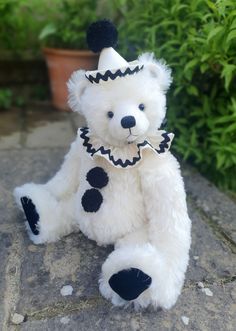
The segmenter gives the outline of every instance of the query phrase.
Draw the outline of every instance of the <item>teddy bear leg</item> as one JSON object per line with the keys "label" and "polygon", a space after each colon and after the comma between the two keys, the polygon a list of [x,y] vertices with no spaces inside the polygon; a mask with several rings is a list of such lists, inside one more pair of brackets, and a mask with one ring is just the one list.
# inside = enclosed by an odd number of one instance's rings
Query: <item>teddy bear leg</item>
{"label": "teddy bear leg", "polygon": [[182,256],[182,260],[178,263],[171,261],[168,256],[165,257],[155,246],[148,241],[146,229],[144,228],[129,235],[117,242],[115,249],[108,257],[102,267],[102,273],[100,281],[100,291],[103,296],[112,301],[113,305],[121,306],[133,303],[136,308],[143,307],[151,305],[155,308],[160,307],[167,309],[174,305],[181,290],[183,284],[185,272],[188,260],[188,252]]}
{"label": "teddy bear leg", "polygon": [[134,302],[141,294],[146,292],[152,283],[152,278],[142,266],[140,263],[140,255],[139,257],[141,247],[147,242],[147,229],[143,226],[142,228],[133,233],[126,236],[118,241],[115,246],[115,250],[109,255],[102,267],[102,275],[100,281],[100,291],[104,297],[111,300],[113,304],[118,306],[126,304],[130,302]]}
{"label": "teddy bear leg", "polygon": [[52,242],[71,232],[77,228],[75,218],[75,201],[74,203],[75,194],[71,195],[64,199],[58,200],[48,191],[46,186],[32,183],[29,183],[17,188],[14,191],[14,195],[18,206],[24,213],[27,221],[26,226],[31,240],[36,244],[47,242]]}

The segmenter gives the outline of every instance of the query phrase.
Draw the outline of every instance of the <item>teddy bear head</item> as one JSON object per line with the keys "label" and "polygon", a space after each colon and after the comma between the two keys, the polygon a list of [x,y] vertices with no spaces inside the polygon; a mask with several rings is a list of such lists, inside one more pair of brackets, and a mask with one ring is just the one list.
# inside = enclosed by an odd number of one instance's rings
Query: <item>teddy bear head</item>
{"label": "teddy bear head", "polygon": [[[166,92],[171,82],[171,73],[167,66],[161,61],[157,61],[152,54],[148,53],[143,54],[135,61],[128,63],[120,63],[120,67],[117,67],[121,57],[116,54],[110,69],[105,70],[101,52],[100,59],[100,68],[95,72],[87,72],[83,70],[79,70],[73,73],[68,83],[69,95],[69,105],[73,110],[82,114],[85,118],[89,127],[93,134],[103,141],[114,146],[121,146],[128,143],[137,142],[141,141],[147,137],[152,136],[156,130],[160,127],[166,112]],[[107,63],[107,55],[111,50],[105,48],[104,54]],[[116,52],[112,48],[112,55]]]}

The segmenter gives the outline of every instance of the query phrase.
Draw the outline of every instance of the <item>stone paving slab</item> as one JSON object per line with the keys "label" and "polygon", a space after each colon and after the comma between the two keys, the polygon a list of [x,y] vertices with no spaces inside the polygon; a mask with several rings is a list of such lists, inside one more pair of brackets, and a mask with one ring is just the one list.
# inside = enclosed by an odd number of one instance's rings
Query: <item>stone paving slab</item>
{"label": "stone paving slab", "polygon": [[[100,272],[101,264],[105,259],[108,253],[112,249],[99,247],[93,242],[86,239],[80,232],[66,237],[57,243],[37,246],[31,244],[26,237],[24,241],[28,244],[22,264],[21,287],[20,285],[21,297],[17,306],[17,310],[24,315],[28,314],[32,314],[36,311],[42,310],[47,306],[54,306],[60,303],[62,306],[66,304],[75,305],[83,298],[89,300],[99,296],[98,287],[98,279]],[[73,293],[71,296],[63,297],[60,292],[61,288],[66,285],[71,285],[73,288]]]}
{"label": "stone paving slab", "polygon": [[[0,124],[0,141],[4,136],[8,136],[13,133],[20,131],[22,127],[22,113],[21,111],[17,109],[13,109],[12,111],[1,111]],[[7,122],[7,126],[6,124]]]}
{"label": "stone paving slab", "polygon": [[0,127],[0,149],[5,148],[5,149],[14,148],[20,148],[20,141],[22,125],[22,121],[21,112],[17,110],[14,110],[10,112],[4,111],[6,112],[1,112]]}
{"label": "stone paving slab", "polygon": [[[236,241],[236,204],[228,197],[224,193],[219,191],[215,186],[202,176],[194,169],[189,167],[185,167],[184,171],[186,188],[195,201],[197,206],[212,220],[212,227],[213,227],[230,241],[232,241],[232,246]],[[236,247],[233,248],[236,254]]]}
{"label": "stone paving slab", "polygon": [[[27,331],[62,330],[72,331],[77,330],[101,330],[108,331],[112,330],[117,331],[123,330],[136,331],[140,330],[145,331],[155,331],[159,330],[163,331],[176,330],[182,331],[189,330],[219,331],[230,330],[235,330],[235,300],[231,299],[231,294],[234,290],[232,284],[228,284],[223,287],[212,285],[210,288],[214,294],[213,297],[208,297],[199,289],[185,289],[182,294],[176,306],[170,311],[162,311],[164,310],[155,311],[148,309],[142,312],[136,312],[131,309],[123,309],[111,307],[108,303],[99,300],[79,302],[76,310],[71,314],[70,310],[58,316],[46,317],[39,315],[34,319],[29,318],[27,322],[22,324],[21,330]],[[189,322],[186,326],[181,319],[182,316],[189,318]]]}
{"label": "stone paving slab", "polygon": [[[12,237],[10,233],[7,233],[3,231],[1,231],[0,234],[0,246],[1,244],[0,251],[0,262],[1,260],[0,267],[0,276],[1,274],[0,281],[0,292],[2,295],[0,296],[3,296],[6,288],[6,284],[4,275],[5,275],[9,251],[11,249],[12,243]],[[3,300],[0,300],[0,321],[3,321],[4,317],[4,304]]]}
{"label": "stone paving slab", "polygon": [[43,112],[42,109],[31,110],[31,109],[22,110],[18,109],[11,111],[1,113],[0,124],[0,150],[5,150],[23,148],[39,148],[46,147],[44,148],[67,147],[72,142],[77,131],[78,127],[87,125],[86,124],[84,117],[76,113],[53,111],[49,108],[45,108]]}
{"label": "stone paving slab", "polygon": [[189,214],[192,221],[192,245],[191,245],[189,269],[187,273],[186,286],[201,281],[207,284],[211,284],[215,282],[219,283],[228,279],[230,280],[236,276],[235,268],[236,264],[236,256],[231,251],[229,247],[215,236],[202,216],[196,208],[193,202],[188,201]]}
{"label": "stone paving slab", "polygon": [[33,129],[32,132],[29,132],[25,143],[26,147],[32,148],[43,147],[50,147],[48,148],[54,147],[67,146],[73,139],[74,135],[71,131],[71,124],[68,118],[68,121],[56,122],[52,123],[44,122],[39,122],[38,127]]}
{"label": "stone paving slab", "polygon": [[[108,329],[119,329],[130,330],[131,327],[143,330],[154,330],[161,325],[163,330],[183,330],[184,325],[180,317],[186,315],[192,323],[187,327],[193,330],[211,330],[211,325],[215,324],[215,329],[223,330],[222,325],[228,325],[226,330],[234,330],[231,326],[232,318],[229,312],[235,308],[231,294],[235,275],[235,256],[227,245],[215,236],[204,217],[191,199],[188,202],[189,210],[193,223],[191,257],[184,290],[176,307],[169,312],[145,312],[136,314],[131,309],[127,312],[113,307],[100,296],[98,289],[98,281],[101,265],[112,248],[99,247],[80,233],[72,234],[53,244],[35,246],[29,240],[24,227],[23,215],[16,208],[12,199],[11,192],[14,186],[32,180],[37,182],[46,181],[58,168],[63,158],[65,151],[64,147],[55,149],[19,150],[1,151],[0,173],[5,175],[1,180],[1,190],[0,201],[5,202],[0,212],[1,216],[0,234],[10,236],[12,245],[8,250],[14,250],[14,243],[15,239],[14,229],[17,229],[17,236],[21,238],[21,249],[18,253],[18,257],[21,277],[15,287],[15,292],[18,293],[13,306],[10,299],[5,299],[4,305],[8,307],[8,318],[14,311],[28,317],[28,320],[16,328],[21,330],[84,330],[94,330],[94,324],[97,330]],[[208,297],[195,286],[198,281],[203,281],[205,287],[212,289],[213,297]],[[74,290],[72,296],[62,297],[59,290],[65,285],[72,285]],[[68,319],[60,319],[69,316],[68,324],[62,324]],[[9,327],[15,328],[11,323]],[[12,268],[10,263],[8,270]]]}
{"label": "stone paving slab", "polygon": [[[40,148],[45,147],[47,148],[69,146],[73,140],[75,135],[74,128],[77,124],[81,124],[81,117],[74,113],[63,112],[39,111],[27,111],[26,122],[27,133],[25,141],[25,147],[30,148]],[[75,124],[73,128],[73,123]]]}

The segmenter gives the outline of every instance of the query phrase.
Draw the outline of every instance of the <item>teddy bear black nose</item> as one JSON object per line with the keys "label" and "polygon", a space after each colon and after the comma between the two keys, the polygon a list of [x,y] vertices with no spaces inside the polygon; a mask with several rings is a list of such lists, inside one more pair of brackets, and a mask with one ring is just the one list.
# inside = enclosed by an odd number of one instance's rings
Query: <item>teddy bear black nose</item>
{"label": "teddy bear black nose", "polygon": [[121,119],[121,123],[122,127],[126,129],[127,128],[131,128],[135,126],[136,125],[136,121],[134,116],[126,116]]}

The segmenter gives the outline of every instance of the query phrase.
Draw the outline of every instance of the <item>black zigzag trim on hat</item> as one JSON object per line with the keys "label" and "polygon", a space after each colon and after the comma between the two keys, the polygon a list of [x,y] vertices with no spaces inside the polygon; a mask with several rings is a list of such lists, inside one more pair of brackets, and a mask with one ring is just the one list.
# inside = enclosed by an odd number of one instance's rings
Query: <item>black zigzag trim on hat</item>
{"label": "black zigzag trim on hat", "polygon": [[167,132],[163,133],[162,136],[164,139],[160,142],[159,147],[159,149],[155,149],[147,140],[145,140],[141,143],[137,144],[138,149],[137,156],[133,157],[131,160],[127,159],[124,162],[120,159],[115,160],[113,155],[111,149],[105,149],[103,145],[97,149],[95,149],[89,141],[90,139],[87,135],[89,132],[89,128],[85,127],[81,128],[80,129],[81,133],[80,137],[84,140],[83,144],[86,148],[87,153],[88,153],[92,156],[95,154],[100,152],[103,156],[104,155],[108,156],[109,160],[116,166],[121,166],[119,167],[125,168],[130,166],[134,166],[137,162],[141,160],[141,152],[142,148],[148,145],[156,152],[159,154],[164,153],[169,147],[168,142],[170,142],[170,137],[169,137]]}
{"label": "black zigzag trim on hat", "polygon": [[140,68],[138,64],[132,71],[129,66],[122,74],[122,72],[119,68],[115,73],[113,73],[109,70],[108,70],[103,74],[102,75],[99,71],[96,75],[96,77],[94,77],[91,75],[87,76],[85,73],[86,78],[92,83],[99,83],[100,80],[106,81],[110,78],[111,80],[115,80],[118,77],[123,77],[128,75],[132,75],[142,70],[144,66],[143,64]]}

